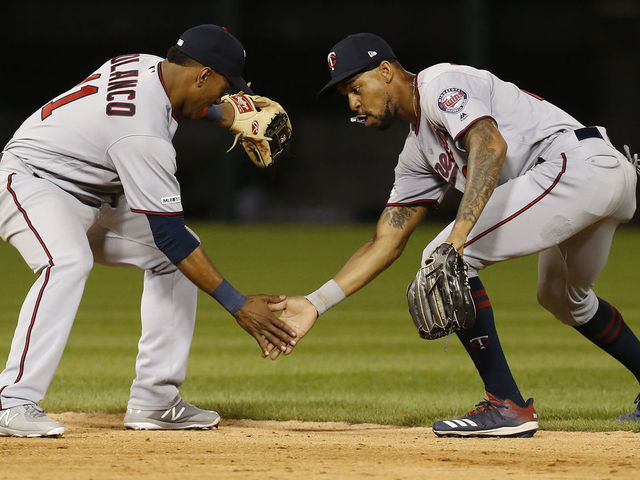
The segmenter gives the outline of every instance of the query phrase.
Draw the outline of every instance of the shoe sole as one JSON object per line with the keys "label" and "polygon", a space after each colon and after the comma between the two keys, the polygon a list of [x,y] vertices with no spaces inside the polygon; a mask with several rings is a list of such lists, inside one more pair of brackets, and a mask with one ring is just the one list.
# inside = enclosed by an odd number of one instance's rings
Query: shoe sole
{"label": "shoe sole", "polygon": [[472,431],[452,430],[446,431],[433,429],[434,433],[437,437],[475,438],[493,438],[497,437],[504,438],[530,438],[538,431],[538,422],[527,422],[516,427],[505,427],[494,429],[478,431]]}
{"label": "shoe sole", "polygon": [[4,429],[0,432],[0,436],[8,436],[26,438],[38,438],[42,437],[51,438],[58,438],[64,435],[65,431],[65,427],[57,427],[46,432],[25,432],[17,430],[8,429]]}
{"label": "shoe sole", "polygon": [[202,430],[214,428],[217,428],[220,421],[220,416],[212,422],[206,423],[178,424],[160,422],[160,424],[147,421],[125,421],[124,424],[125,428],[135,430],[195,430],[197,429]]}

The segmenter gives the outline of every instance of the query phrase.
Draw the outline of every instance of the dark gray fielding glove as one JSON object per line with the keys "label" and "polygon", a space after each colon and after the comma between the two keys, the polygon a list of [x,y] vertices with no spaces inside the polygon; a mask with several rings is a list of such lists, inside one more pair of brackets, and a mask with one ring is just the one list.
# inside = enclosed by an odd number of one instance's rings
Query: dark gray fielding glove
{"label": "dark gray fielding glove", "polygon": [[467,266],[452,244],[444,243],[437,247],[417,273],[415,278],[408,288],[407,295],[409,311],[421,337],[425,339],[437,339],[459,330],[469,328],[475,323],[476,311],[467,276]]}

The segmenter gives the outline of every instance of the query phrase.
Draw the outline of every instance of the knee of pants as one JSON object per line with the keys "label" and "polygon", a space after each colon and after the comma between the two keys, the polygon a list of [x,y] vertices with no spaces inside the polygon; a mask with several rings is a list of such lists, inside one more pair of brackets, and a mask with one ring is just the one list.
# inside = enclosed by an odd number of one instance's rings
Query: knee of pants
{"label": "knee of pants", "polygon": [[59,271],[63,271],[67,279],[74,281],[81,281],[89,276],[89,274],[93,267],[94,261],[91,251],[87,249],[86,251],[72,251],[53,257],[53,268]]}
{"label": "knee of pants", "polygon": [[570,301],[567,293],[565,289],[553,288],[548,285],[538,285],[537,297],[539,304],[556,317],[560,321],[565,324],[574,326],[578,324],[574,317],[573,311],[575,307]]}

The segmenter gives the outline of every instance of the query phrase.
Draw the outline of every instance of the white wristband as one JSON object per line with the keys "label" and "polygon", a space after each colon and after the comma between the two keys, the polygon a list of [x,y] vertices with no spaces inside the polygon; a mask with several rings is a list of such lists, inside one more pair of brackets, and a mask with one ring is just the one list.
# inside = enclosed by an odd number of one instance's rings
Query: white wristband
{"label": "white wristband", "polygon": [[335,280],[331,279],[318,289],[305,297],[308,300],[313,304],[317,311],[319,316],[346,298],[346,296],[344,292]]}

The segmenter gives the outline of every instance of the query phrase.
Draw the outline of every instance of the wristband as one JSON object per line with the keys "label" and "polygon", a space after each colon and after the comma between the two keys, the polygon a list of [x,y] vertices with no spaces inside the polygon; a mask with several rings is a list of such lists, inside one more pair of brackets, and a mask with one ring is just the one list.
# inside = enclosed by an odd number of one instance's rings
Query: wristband
{"label": "wristband", "polygon": [[222,282],[210,295],[218,301],[228,312],[234,315],[246,304],[246,296],[243,295],[232,286],[227,280],[223,280]]}
{"label": "wristband", "polygon": [[331,279],[318,289],[305,297],[308,300],[313,304],[317,311],[319,316],[346,298],[346,295],[339,285],[335,280]]}
{"label": "wristband", "polygon": [[212,121],[219,122],[223,117],[223,113],[222,109],[219,105],[215,104],[214,104],[206,110],[204,117],[205,118]]}

